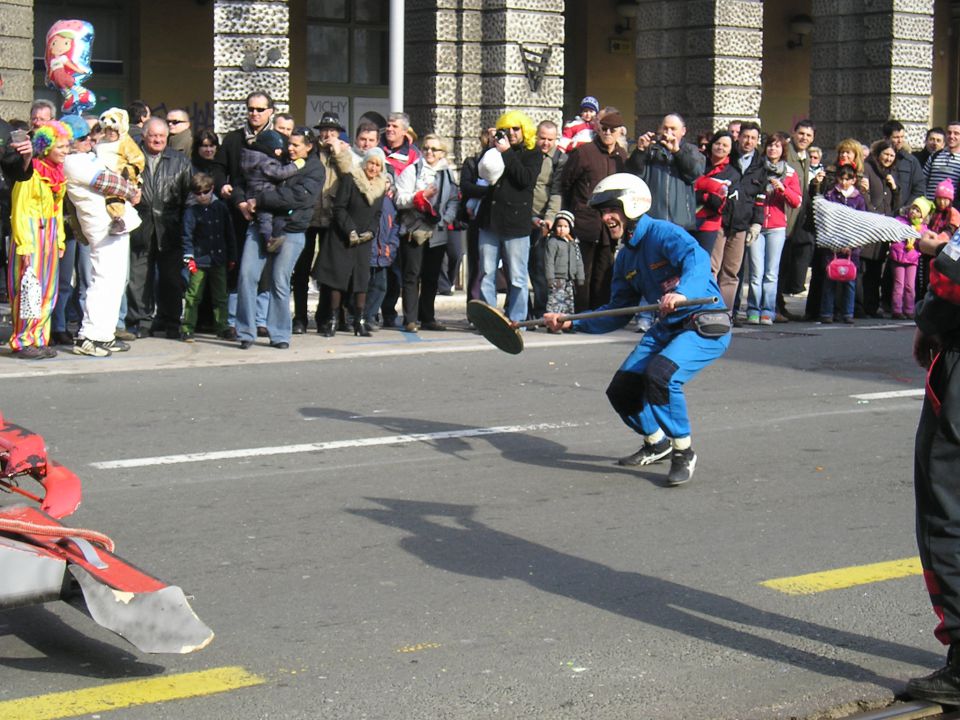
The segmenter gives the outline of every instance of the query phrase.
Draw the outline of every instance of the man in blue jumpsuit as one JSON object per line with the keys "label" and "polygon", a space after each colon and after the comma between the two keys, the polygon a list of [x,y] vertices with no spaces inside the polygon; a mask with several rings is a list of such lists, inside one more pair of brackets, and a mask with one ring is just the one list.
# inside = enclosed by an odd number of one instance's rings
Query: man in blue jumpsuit
{"label": "man in blue jumpsuit", "polygon": [[[698,459],[691,446],[690,427],[682,385],[725,352],[730,343],[729,320],[710,268],[710,258],[692,236],[675,224],[643,215],[651,205],[650,191],[642,179],[626,172],[605,177],[594,189],[591,204],[601,209],[603,220],[615,242],[627,238],[615,261],[610,302],[601,309],[635,306],[643,299],[659,303],[659,320],[645,335],[616,373],[606,392],[610,402],[625,423],[645,439],[639,451],[618,461],[623,465],[647,465],[671,456],[668,484],[675,487],[690,481]],[[576,330],[591,333],[608,333],[629,323],[629,315],[578,320],[571,323]],[[570,327],[571,321],[561,322],[562,315],[548,313],[543,316],[551,330]],[[678,308],[676,304],[693,297],[716,297],[715,302]]]}

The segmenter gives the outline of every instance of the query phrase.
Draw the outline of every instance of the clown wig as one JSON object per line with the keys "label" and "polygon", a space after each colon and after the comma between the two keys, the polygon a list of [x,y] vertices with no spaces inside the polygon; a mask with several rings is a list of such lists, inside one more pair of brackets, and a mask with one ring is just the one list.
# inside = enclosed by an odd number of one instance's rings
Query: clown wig
{"label": "clown wig", "polygon": [[525,148],[529,150],[533,148],[536,140],[536,127],[532,120],[522,112],[514,110],[505,113],[498,118],[496,125],[496,129],[505,129],[519,126],[522,130],[523,142]]}
{"label": "clown wig", "polygon": [[34,130],[32,143],[34,154],[41,159],[47,156],[50,150],[58,140],[65,139],[69,141],[73,140],[73,134],[70,128],[61,121],[53,120],[44,123]]}

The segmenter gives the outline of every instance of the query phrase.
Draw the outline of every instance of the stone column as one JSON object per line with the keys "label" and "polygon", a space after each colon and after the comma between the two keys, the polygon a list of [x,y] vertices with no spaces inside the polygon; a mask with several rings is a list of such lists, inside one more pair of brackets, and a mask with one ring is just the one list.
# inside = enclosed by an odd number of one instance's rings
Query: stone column
{"label": "stone column", "polygon": [[904,123],[910,143],[917,147],[921,145],[930,120],[932,83],[934,0],[813,0],[812,8],[815,25],[812,37],[811,118],[817,126],[817,142],[824,147],[832,146],[845,137],[855,137],[867,142],[880,137],[880,126],[891,117]]}
{"label": "stone column", "polygon": [[[452,139],[455,163],[476,152],[479,146],[476,139],[482,127],[493,123],[506,110],[523,110],[536,122],[549,118],[560,123],[563,99],[564,0],[407,0],[406,90],[405,107],[417,132],[433,131]],[[542,68],[542,77],[533,89],[527,72]]]}
{"label": "stone column", "polygon": [[14,118],[28,120],[29,108],[33,98],[33,34],[34,30],[33,9],[33,0],[0,0],[0,87],[0,117],[5,119]]}
{"label": "stone column", "polygon": [[670,112],[678,112],[686,118],[688,130],[718,129],[734,119],[757,119],[760,107],[763,39],[763,0],[640,0],[637,25],[637,98],[636,111],[638,132],[655,129],[664,115]]}
{"label": "stone column", "polygon": [[246,119],[244,100],[251,91],[265,91],[275,101],[278,111],[286,111],[289,106],[289,12],[287,0],[216,0],[214,8],[214,100],[215,132],[222,134],[240,126]]}

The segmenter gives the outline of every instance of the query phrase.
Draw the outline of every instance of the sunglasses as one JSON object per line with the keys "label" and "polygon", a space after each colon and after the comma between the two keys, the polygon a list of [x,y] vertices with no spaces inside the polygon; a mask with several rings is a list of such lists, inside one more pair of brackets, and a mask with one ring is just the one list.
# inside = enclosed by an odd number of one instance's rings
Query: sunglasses
{"label": "sunglasses", "polygon": [[213,193],[213,189],[211,188],[210,190],[206,191],[194,191],[193,194],[198,197],[203,197],[211,195]]}
{"label": "sunglasses", "polygon": [[177,125],[190,122],[188,121],[190,120],[167,120],[168,125]]}
{"label": "sunglasses", "polygon": [[444,152],[445,152],[443,148],[437,147],[424,147],[423,149],[424,153],[431,152],[437,153]]}
{"label": "sunglasses", "polygon": [[265,107],[252,107],[248,106],[246,109],[248,113],[261,113],[265,112],[271,108]]}

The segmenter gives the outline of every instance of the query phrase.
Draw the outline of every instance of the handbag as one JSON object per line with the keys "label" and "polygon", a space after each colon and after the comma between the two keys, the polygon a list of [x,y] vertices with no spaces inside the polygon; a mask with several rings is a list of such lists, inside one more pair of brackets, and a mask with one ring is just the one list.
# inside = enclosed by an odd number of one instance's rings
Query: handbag
{"label": "handbag", "polygon": [[840,282],[846,282],[855,280],[857,276],[857,266],[848,258],[839,256],[834,253],[834,258],[829,262],[826,269],[828,278],[833,281]]}
{"label": "handbag", "polygon": [[39,319],[41,316],[41,301],[42,293],[40,285],[32,265],[28,265],[23,271],[20,284],[19,307],[19,317],[22,319]]}

